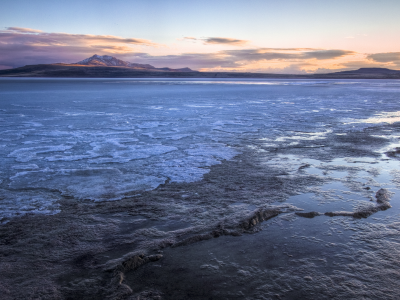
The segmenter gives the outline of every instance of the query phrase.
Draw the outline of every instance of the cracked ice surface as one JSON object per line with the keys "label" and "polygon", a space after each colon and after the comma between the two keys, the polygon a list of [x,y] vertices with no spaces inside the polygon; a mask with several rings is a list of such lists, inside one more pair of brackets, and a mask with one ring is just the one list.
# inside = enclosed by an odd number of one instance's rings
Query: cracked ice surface
{"label": "cracked ice surface", "polygon": [[[211,166],[231,159],[241,152],[242,146],[269,152],[275,147],[290,146],[301,146],[303,142],[315,142],[315,147],[322,147],[330,135],[344,135],[343,131],[360,131],[374,123],[392,122],[400,109],[397,96],[400,85],[397,81],[277,80],[135,80],[109,79],[105,80],[47,79],[1,79],[0,84],[1,103],[0,112],[0,144],[1,161],[0,185],[1,191],[0,218],[8,219],[16,215],[27,213],[43,213],[50,214],[59,212],[56,202],[62,196],[99,201],[118,200],[142,191],[152,189],[165,182],[190,182],[201,180]],[[252,141],[266,141],[256,146]]]}

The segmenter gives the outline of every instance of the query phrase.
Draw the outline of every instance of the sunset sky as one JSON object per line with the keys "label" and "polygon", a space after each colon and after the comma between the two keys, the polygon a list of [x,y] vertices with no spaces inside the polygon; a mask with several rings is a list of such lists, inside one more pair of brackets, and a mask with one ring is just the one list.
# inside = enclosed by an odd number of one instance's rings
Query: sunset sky
{"label": "sunset sky", "polygon": [[267,0],[227,1],[147,0],[81,1],[34,0],[0,0],[0,69],[11,68],[31,64],[64,62],[73,63],[93,55],[111,55],[124,60],[136,63],[148,63],[158,67],[187,67],[202,71],[227,71],[293,73],[338,71],[363,67],[380,67],[400,69],[400,0],[337,0],[333,1],[317,0]]}

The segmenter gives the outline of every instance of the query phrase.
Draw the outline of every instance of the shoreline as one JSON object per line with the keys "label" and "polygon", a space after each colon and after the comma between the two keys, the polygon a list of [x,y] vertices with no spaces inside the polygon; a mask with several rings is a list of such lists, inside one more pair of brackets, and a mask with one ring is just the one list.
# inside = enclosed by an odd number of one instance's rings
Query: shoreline
{"label": "shoreline", "polygon": [[390,73],[384,72],[368,72],[348,71],[335,73],[315,74],[286,74],[235,72],[201,72],[197,71],[189,72],[171,71],[167,72],[163,71],[147,71],[139,70],[123,67],[102,67],[74,66],[52,64],[48,65],[32,65],[11,69],[0,70],[0,77],[37,77],[60,78],[221,78],[238,79],[242,78],[255,79],[344,79],[400,79],[400,71],[394,70]]}

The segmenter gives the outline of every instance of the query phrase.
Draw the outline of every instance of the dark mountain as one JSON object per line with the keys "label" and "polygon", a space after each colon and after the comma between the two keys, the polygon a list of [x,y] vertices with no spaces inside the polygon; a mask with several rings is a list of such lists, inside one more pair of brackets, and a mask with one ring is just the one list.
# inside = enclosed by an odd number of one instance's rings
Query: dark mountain
{"label": "dark mountain", "polygon": [[[114,57],[105,55],[104,56],[100,56],[96,54],[93,56],[83,60],[76,63],[75,62],[76,65],[97,66],[114,66],[127,67],[141,69],[157,69],[153,66],[148,64],[142,64],[132,63],[118,59]],[[188,69],[191,71],[193,70]],[[174,69],[169,69],[172,70]]]}
{"label": "dark mountain", "polygon": [[[65,63],[30,65],[22,67],[11,69],[0,70],[0,76],[7,77],[88,77],[101,78],[124,77],[122,78],[133,77],[185,77],[185,75],[180,75],[178,74],[191,73],[199,73],[186,67],[186,68],[175,69],[166,67],[162,68],[157,68],[149,64],[141,64],[124,61],[108,55],[101,56],[96,54],[92,56],[76,63],[69,64]],[[170,76],[169,73],[177,73],[176,75]]]}
{"label": "dark mountain", "polygon": [[336,74],[341,75],[339,74],[348,75],[354,75],[365,74],[369,74],[392,75],[396,75],[400,74],[400,71],[398,70],[393,70],[385,68],[361,68],[357,70],[344,71],[332,73],[329,74]]}
{"label": "dark mountain", "polygon": [[102,56],[94,55],[94,56],[74,64],[52,64],[30,65],[12,69],[0,70],[0,77],[37,77],[82,78],[239,78],[270,78],[293,79],[400,79],[400,71],[381,68],[362,68],[358,70],[321,74],[285,74],[259,73],[219,72],[202,72],[194,71],[188,68],[175,69],[167,68],[156,68],[147,64],[136,64],[120,60],[110,56]]}
{"label": "dark mountain", "polygon": [[96,66],[111,67],[123,67],[135,69],[140,70],[145,70],[158,71],[156,70],[167,72],[196,72],[188,68],[173,69],[168,67],[160,68],[156,68],[149,64],[141,64],[133,63],[121,60],[114,57],[105,55],[101,56],[95,54],[93,56],[78,62],[72,65]]}

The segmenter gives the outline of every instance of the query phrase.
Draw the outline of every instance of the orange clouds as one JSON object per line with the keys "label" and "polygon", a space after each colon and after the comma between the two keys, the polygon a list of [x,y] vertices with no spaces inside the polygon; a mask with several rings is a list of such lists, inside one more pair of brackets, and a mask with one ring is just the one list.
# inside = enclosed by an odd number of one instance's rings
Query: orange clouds
{"label": "orange clouds", "polygon": [[377,53],[368,55],[367,58],[376,62],[391,63],[393,63],[400,64],[400,52],[388,52],[386,53]]}
{"label": "orange clouds", "polygon": [[[297,73],[312,72],[324,66],[334,69],[340,68],[339,64],[356,55],[353,51],[334,49],[291,48],[257,48],[253,49],[223,50],[217,52],[205,53],[185,53],[179,54],[154,56],[143,53],[135,56],[135,62],[144,63],[148,63],[158,66],[173,66],[177,68],[186,66],[203,71],[229,71],[252,72]],[[128,54],[124,60],[129,60]]]}

